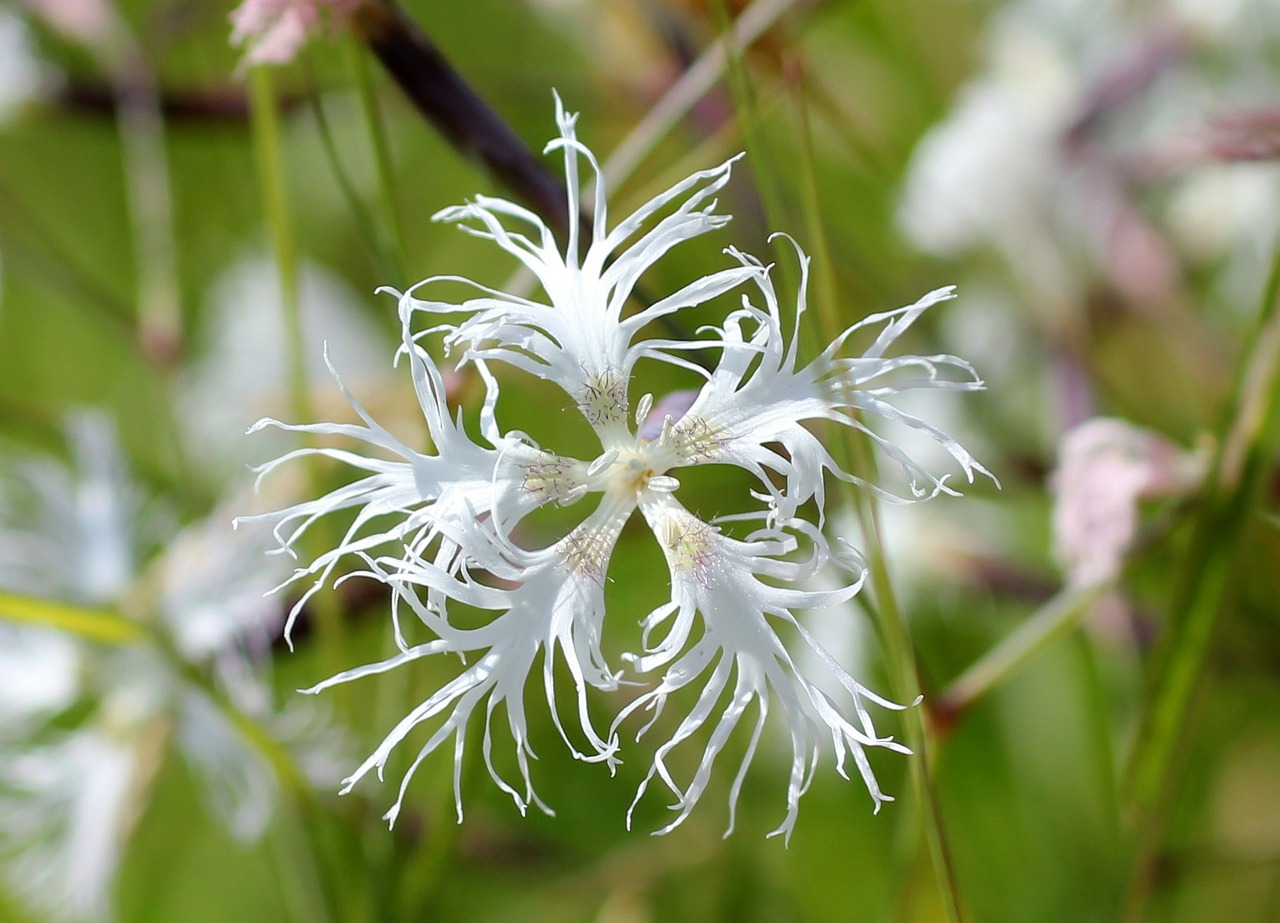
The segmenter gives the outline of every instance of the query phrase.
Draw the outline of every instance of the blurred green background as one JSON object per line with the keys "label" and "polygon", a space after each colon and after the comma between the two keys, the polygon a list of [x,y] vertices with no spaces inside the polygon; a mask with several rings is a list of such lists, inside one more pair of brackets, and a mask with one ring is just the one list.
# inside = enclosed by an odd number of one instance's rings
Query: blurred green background
{"label": "blurred green background", "polygon": [[[772,22],[610,192],[615,220],[679,178],[747,149],[720,201],[730,228],[678,248],[644,280],[648,291],[668,292],[723,265],[727,244],[774,259],[769,233],[787,231],[815,257],[815,280],[849,323],[954,282],[961,294],[912,329],[910,351],[958,353],[977,366],[989,389],[927,409],[1002,481],[884,512],[888,566],[900,592],[927,704],[1064,587],[1052,550],[1050,478],[1063,432],[1095,414],[1120,417],[1211,459],[1253,409],[1245,478],[1144,503],[1138,540],[1121,576],[1074,628],[949,721],[930,709],[936,789],[966,920],[987,921],[1280,920],[1280,560],[1265,300],[1280,211],[1280,7],[1261,0],[833,0],[822,2],[408,0],[407,13],[535,152],[554,134],[552,88],[581,116],[578,134],[602,157],[625,142],[739,14]],[[2,2],[0,130],[0,435],[9,487],[20,496],[32,458],[67,463],[66,413],[91,406],[113,419],[132,476],[164,523],[138,547],[140,581],[180,525],[251,511],[249,465],[270,459],[289,443],[237,435],[264,413],[293,420],[286,345],[243,52],[229,44],[228,6],[179,0],[126,0],[108,42],[88,28],[97,6]],[[421,766],[393,833],[381,822],[410,754],[339,800],[337,786],[404,712],[454,673],[453,663],[424,662],[305,701],[327,749],[307,797],[277,781],[266,831],[248,843],[225,832],[164,726],[132,788],[108,904],[88,919],[167,920],[925,921],[946,919],[905,757],[870,754],[883,789],[898,799],[874,816],[864,789],[822,764],[789,846],[764,836],[784,814],[787,754],[769,743],[746,782],[735,833],[725,840],[728,764],[683,828],[658,838],[668,808],[651,793],[626,831],[622,818],[648,763],[637,746],[615,776],[573,761],[530,695],[538,790],[558,815],[521,817],[487,778],[472,745],[463,782],[466,822],[455,825],[448,746]],[[502,287],[514,269],[504,255],[429,217],[477,193],[506,194],[502,180],[469,162],[434,130],[342,23],[324,20],[296,62],[253,76],[277,104],[288,208],[301,257],[303,350],[318,419],[350,418],[319,357],[326,338],[346,383],[391,430],[421,438],[406,369],[390,366],[399,335],[394,299],[373,290],[456,272]],[[1185,624],[1209,626],[1156,798],[1135,804],[1126,768]],[[641,528],[628,528],[614,560],[608,602],[624,650],[632,623],[665,598],[660,554]],[[352,582],[340,593],[344,668],[390,654],[385,598]],[[814,613],[810,622],[871,688],[888,690],[881,646],[862,609]],[[256,652],[279,707],[333,670],[306,624],[292,653],[279,640]],[[501,419],[567,451],[582,439],[545,410],[555,391],[527,383],[504,392]],[[734,512],[748,481],[717,470],[697,481],[707,512]],[[385,196],[359,86],[368,81],[391,154]],[[0,897],[0,920],[52,920],[10,885]],[[118,103],[140,80],[154,91],[161,122]],[[21,760],[24,736],[0,732],[0,761]],[[455,397],[474,417],[479,386],[462,380]],[[9,861],[29,847],[13,829],[1,855]],[[850,515],[839,512],[832,527],[863,543]],[[642,391],[681,386],[656,377]],[[75,708],[53,721],[74,728]],[[1261,377],[1240,373],[1257,356]]]}

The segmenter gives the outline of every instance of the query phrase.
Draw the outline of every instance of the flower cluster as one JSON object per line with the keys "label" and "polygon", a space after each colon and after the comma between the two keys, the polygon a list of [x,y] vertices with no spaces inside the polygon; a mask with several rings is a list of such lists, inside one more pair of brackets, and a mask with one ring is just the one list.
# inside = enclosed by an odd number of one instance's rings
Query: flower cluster
{"label": "flower cluster", "polygon": [[[483,756],[493,781],[524,811],[530,803],[548,811],[533,789],[524,690],[537,665],[559,734],[577,758],[612,766],[618,759],[620,725],[637,711],[653,716],[640,733],[658,725],[669,700],[694,702],[656,753],[636,801],[656,779],[672,792],[676,814],[663,833],[684,821],[704,790],[728,738],[751,710],[748,744],[730,791],[731,812],[772,705],[780,709],[789,729],[792,758],[786,817],[775,832],[789,834],[826,739],[842,776],[851,758],[878,808],[884,800],[867,759],[867,748],[908,749],[876,731],[868,705],[899,708],[862,686],[803,628],[796,611],[842,604],[859,591],[863,572],[856,552],[821,533],[825,475],[853,482],[806,424],[830,424],[864,432],[903,473],[915,498],[951,489],[864,421],[876,416],[924,434],[950,453],[969,480],[987,472],[954,439],[891,403],[894,395],[912,389],[975,390],[982,386],[970,365],[952,355],[885,357],[890,345],[928,308],[953,296],[950,288],[932,292],[908,307],[865,318],[805,365],[798,360],[797,333],[806,306],[803,281],[792,324],[787,323],[767,265],[731,247],[728,266],[629,312],[639,277],[674,246],[725,225],[714,198],[729,180],[733,160],[684,179],[611,228],[598,164],[557,99],[558,137],[546,149],[564,155],[570,225],[563,245],[534,213],[508,201],[484,196],[435,216],[502,248],[536,276],[546,301],[509,294],[457,277],[433,277],[397,295],[407,362],[434,452],[422,454],[388,432],[343,388],[362,423],[293,425],[265,419],[256,426],[345,437],[380,451],[375,458],[340,447],[303,447],[262,467],[263,475],[302,455],[322,455],[364,472],[354,483],[274,514],[276,535],[287,550],[321,517],[347,510],[352,523],[336,546],[298,570],[293,580],[312,581],[290,618],[350,555],[392,588],[398,654],[326,679],[313,692],[448,651],[465,660],[458,674],[411,711],[344,783],[346,792],[421,724],[430,728],[387,819],[395,821],[412,771],[431,753],[453,738],[456,806],[466,726],[478,710],[484,723]],[[643,617],[643,649],[622,659],[636,676],[659,675],[606,729],[592,723],[587,690],[618,690],[624,673],[604,656],[605,580],[620,532],[637,509],[659,544],[669,572],[670,600]],[[519,369],[558,386],[595,432],[600,452],[587,460],[562,455],[498,424],[499,366]],[[750,511],[708,522],[681,501],[680,469],[709,464],[738,466],[760,482]],[[477,441],[448,410],[442,372],[423,345],[434,334],[486,383]],[[548,504],[573,505],[591,496],[598,502],[576,527],[546,548],[521,548],[512,532],[527,515]],[[741,304],[694,341],[640,335],[659,320],[742,289]],[[628,386],[641,359],[690,369],[705,379],[697,392],[634,398]],[[493,717],[501,706],[514,747],[519,781],[504,777],[491,760]],[[674,749],[696,738],[705,742],[694,772],[684,780],[668,761]],[[428,287],[445,280],[474,287],[476,296],[458,305],[424,298]],[[577,723],[567,728],[557,704],[556,674],[563,667],[573,682]],[[781,636],[797,637],[831,675],[807,676]],[[596,179],[589,224],[580,218],[579,168],[585,162]],[[450,615],[458,604],[492,613],[480,627],[463,627]],[[432,635],[425,643],[409,644],[401,619],[414,616]],[[749,521],[756,530],[741,540],[719,528],[726,519]],[[859,357],[843,356],[846,341],[868,331],[872,343]],[[719,359],[709,371],[688,358],[691,349],[710,350]],[[801,507],[813,500],[819,522],[802,519]],[[807,281],[808,258],[798,254]]]}

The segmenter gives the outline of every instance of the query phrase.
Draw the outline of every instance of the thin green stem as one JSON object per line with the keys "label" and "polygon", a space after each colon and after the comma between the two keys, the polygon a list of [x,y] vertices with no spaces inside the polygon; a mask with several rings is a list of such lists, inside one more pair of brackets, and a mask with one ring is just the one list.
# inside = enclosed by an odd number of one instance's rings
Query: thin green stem
{"label": "thin green stem", "polygon": [[76,604],[47,600],[0,591],[0,619],[52,628],[96,642],[117,645],[136,643],[145,639],[147,633],[143,627],[115,611],[86,608]]}
{"label": "thin green stem", "polygon": [[142,50],[121,21],[115,27],[115,53],[103,52],[104,64],[111,74],[116,101],[117,123],[136,264],[138,327],[141,352],[161,370],[171,366],[182,350],[183,325],[178,277],[170,177],[164,125],[158,91]]}
{"label": "thin green stem", "polygon": [[936,699],[933,712],[946,725],[1049,648],[1068,635],[1080,624],[1092,605],[1109,587],[1105,584],[1096,584],[1084,587],[1065,589],[1048,601],[949,685]]}
{"label": "thin green stem", "polygon": [[[252,131],[265,211],[278,273],[282,315],[285,332],[285,358],[292,411],[297,419],[308,422],[315,419],[306,372],[300,293],[300,257],[291,215],[283,159],[280,122],[271,72],[268,68],[257,66],[250,69],[248,77]],[[342,619],[336,595],[329,590],[322,590],[311,597],[310,610],[315,613],[322,659],[327,669],[336,673],[343,667]],[[322,480],[314,459],[307,459],[306,472],[313,495],[320,496]],[[321,529],[310,542],[314,544],[325,538]]]}
{"label": "thin green stem", "polygon": [[1125,909],[1125,920],[1140,919],[1152,883],[1168,805],[1173,795],[1176,757],[1218,618],[1231,592],[1238,548],[1253,520],[1265,482],[1268,445],[1275,433],[1280,383],[1280,254],[1277,250],[1265,291],[1255,335],[1226,416],[1227,426],[1205,486],[1171,604],[1169,630],[1157,662],[1147,710],[1135,744],[1126,779],[1128,799],[1136,820],[1137,844],[1135,865]]}
{"label": "thin green stem", "polygon": [[354,76],[362,114],[371,145],[378,186],[379,204],[386,233],[386,238],[395,274],[394,282],[398,287],[409,283],[407,272],[407,261],[403,230],[394,193],[394,167],[382,112],[363,48],[349,41],[345,46]]}
{"label": "thin green stem", "polygon": [[392,275],[396,274],[393,257],[388,254],[379,234],[373,215],[361,200],[349,175],[342,163],[320,92],[312,78],[308,96],[320,141],[339,189],[342,194],[363,237],[378,262],[380,271]]}
{"label": "thin green stem", "polygon": [[[874,496],[867,490],[854,490],[857,514],[865,539],[870,582],[877,604],[876,626],[885,649],[892,696],[906,703],[919,695],[920,683],[913,646],[900,611],[884,559]],[[933,740],[924,719],[924,711],[917,707],[905,711],[906,743],[916,755],[909,761],[912,783],[922,815],[925,841],[933,866],[945,912],[950,923],[960,923],[965,919],[957,875],[950,849],[935,781]],[[873,464],[867,438],[849,434],[857,471],[869,471]]]}
{"label": "thin green stem", "polygon": [[304,360],[299,286],[300,282],[299,252],[291,218],[283,160],[280,123],[271,71],[262,67],[253,67],[248,74],[254,147],[258,166],[264,207],[277,271],[282,314],[285,330],[285,360],[293,410],[303,419],[312,419],[311,406]]}
{"label": "thin green stem", "polygon": [[[801,148],[801,198],[807,236],[813,249],[814,261],[815,300],[819,317],[818,332],[834,335],[842,329],[833,262],[826,233],[822,225],[820,195],[809,111],[803,81],[797,80],[792,83],[792,101],[799,118],[798,132]],[[827,339],[810,335],[809,355],[819,355]],[[811,325],[804,325],[803,330],[812,330]]]}
{"label": "thin green stem", "polygon": [[[772,230],[784,229],[790,224],[785,204],[787,197],[782,188],[777,167],[760,129],[760,106],[739,46],[731,40],[733,26],[723,0],[719,0],[715,7],[727,53],[727,75],[748,156],[748,163],[756,182],[768,227]],[[779,257],[778,270],[783,277],[785,290],[794,292],[798,290],[799,280],[794,260],[786,245],[775,239],[774,246]]]}
{"label": "thin green stem", "polygon": [[[917,699],[921,686],[913,647],[903,619],[883,555],[875,497],[872,492],[842,480],[841,487],[857,515],[864,538],[869,581],[875,602],[866,606],[886,650],[886,664],[893,696],[901,703]],[[958,878],[948,841],[935,782],[933,743],[923,710],[917,707],[905,711],[905,741],[915,754],[908,764],[924,837],[948,922],[961,923],[965,919]],[[815,251],[828,257],[818,265],[815,295],[818,302],[817,318],[821,342],[832,342],[844,327],[836,301],[837,291],[829,262],[829,249],[825,240],[806,109],[802,103],[798,109],[802,123],[801,137],[802,197],[808,231],[814,241]],[[868,436],[842,426],[840,444],[833,447],[846,467],[868,483],[874,482],[876,463]]]}
{"label": "thin green stem", "polygon": [[734,20],[733,25],[689,67],[654,106],[650,107],[643,118],[604,162],[602,170],[609,184],[616,186],[629,176],[659,142],[715,85],[729,62],[730,51],[739,52],[753,43],[785,13],[797,4],[797,0],[756,0]]}
{"label": "thin green stem", "polygon": [[326,891],[315,861],[314,844],[291,806],[282,805],[277,812],[270,832],[268,845],[279,872],[283,896],[293,919],[303,923],[328,923],[333,919],[324,896]]}

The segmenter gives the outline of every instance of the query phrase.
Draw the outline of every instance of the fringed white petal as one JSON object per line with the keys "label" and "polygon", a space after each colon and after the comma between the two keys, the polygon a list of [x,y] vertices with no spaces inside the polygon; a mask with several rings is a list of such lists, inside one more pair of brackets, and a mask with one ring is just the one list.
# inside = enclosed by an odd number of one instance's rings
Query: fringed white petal
{"label": "fringed white petal", "polygon": [[[673,601],[652,613],[645,623],[645,644],[654,626],[675,616],[666,636],[632,661],[642,672],[666,666],[661,682],[626,706],[613,727],[638,710],[660,712],[674,692],[702,682],[698,699],[667,742],[657,748],[653,764],[638,790],[632,811],[655,776],[674,794],[676,817],[657,833],[666,833],[683,823],[708,786],[713,766],[734,729],[753,706],[756,712],[743,758],[730,788],[730,830],[742,781],[755,755],[771,703],[777,702],[789,730],[793,755],[784,822],[772,833],[789,837],[797,816],[799,800],[813,777],[824,739],[830,737],[838,770],[845,776],[844,757],[850,753],[877,807],[890,798],[881,792],[865,755],[865,748],[878,747],[906,753],[908,748],[876,733],[865,702],[900,709],[859,684],[794,618],[796,609],[835,605],[852,597],[861,586],[861,576],[834,590],[810,591],[796,585],[826,567],[833,556],[818,530],[804,522],[787,523],[789,530],[763,529],[745,541],[734,540],[693,516],[668,494],[643,499],[641,509],[659,539],[671,573]],[[812,648],[849,695],[853,717],[848,717],[814,681],[802,674],[777,632],[780,628],[792,630]],[[706,729],[703,753],[688,782],[676,781],[666,761],[673,750]],[[795,532],[808,540],[813,550],[806,560],[783,559],[798,546]],[[787,581],[788,586],[774,586],[759,579],[764,576]],[[689,645],[699,622],[702,633]]]}
{"label": "fringed white petal", "polygon": [[[568,193],[569,235],[563,250],[548,226],[531,211],[508,201],[481,196],[466,205],[441,210],[434,219],[458,223],[464,231],[494,242],[536,276],[548,302],[511,296],[453,276],[425,280],[401,295],[401,312],[406,317],[416,312],[469,315],[446,340],[449,346],[463,348],[463,362],[502,361],[559,384],[598,429],[614,430],[627,418],[627,385],[636,359],[649,353],[635,341],[638,331],[656,319],[707,302],[757,274],[760,268],[746,263],[700,279],[624,319],[622,314],[639,278],[674,246],[724,225],[729,217],[714,214],[715,194],[728,182],[733,161],[692,175],[651,200],[608,232],[604,184],[595,155],[575,137],[576,115],[566,113],[557,96],[557,120],[561,134],[546,150],[563,150]],[[466,281],[484,294],[458,305],[419,298],[416,293],[431,282]],[[583,221],[580,214],[579,159],[586,159],[596,189],[589,243],[582,254]]]}
{"label": "fringed white petal", "polygon": [[[798,369],[796,332],[784,334],[779,301],[767,271],[751,256],[730,250],[741,263],[762,269],[754,278],[764,302],[763,309],[745,301],[706,344],[721,349],[720,360],[697,398],[673,428],[674,465],[720,462],[738,465],[757,476],[784,520],[793,517],[801,504],[815,497],[821,511],[824,499],[824,473],[864,483],[839,466],[805,423],[830,421],[867,433],[902,473],[912,498],[949,491],[945,479],[916,462],[891,441],[875,433],[864,420],[871,415],[921,432],[937,442],[958,462],[970,483],[977,474],[993,477],[956,440],[920,418],[892,405],[893,396],[916,389],[976,391],[984,386],[969,364],[951,355],[883,358],[883,353],[927,308],[953,296],[953,289],[938,289],[906,308],[869,317],[847,329],[815,361]],[[873,343],[860,358],[838,358],[838,352],[853,334],[884,325]],[[805,310],[809,258],[798,250],[802,273],[796,312],[796,327]],[[866,484],[880,495],[899,500],[895,493]],[[650,350],[671,349],[676,343],[650,343]],[[775,486],[770,473],[785,478],[785,491]],[[918,376],[903,378],[902,370],[919,372]]]}
{"label": "fringed white petal", "polygon": [[[542,659],[542,680],[551,717],[565,743],[577,759],[615,765],[616,737],[600,735],[588,714],[587,688],[614,689],[619,676],[608,668],[600,647],[604,612],[603,575],[619,532],[635,505],[628,497],[607,497],[600,507],[567,537],[545,551],[524,553],[519,564],[498,565],[497,576],[521,581],[511,590],[478,583],[466,573],[449,573],[428,561],[389,557],[369,561],[371,572],[393,586],[398,604],[408,604],[440,638],[408,648],[386,660],[345,671],[305,691],[315,693],[335,685],[400,668],[419,658],[442,653],[461,654],[470,665],[406,715],[367,759],[344,782],[344,793],[373,768],[380,775],[392,751],[419,725],[440,718],[403,779],[396,802],[385,818],[393,823],[400,812],[406,787],[418,765],[450,738],[454,738],[455,802],[459,820],[463,819],[459,783],[467,725],[475,711],[483,710],[485,725],[483,755],[490,776],[524,814],[530,804],[552,814],[534,791],[528,760],[535,757],[530,741],[524,703],[525,687],[538,659]],[[481,609],[498,610],[499,614],[481,628],[459,629],[421,602],[418,592],[425,589]],[[500,705],[505,711],[520,780],[515,786],[496,769],[492,757],[492,719]],[[554,668],[561,661],[573,679],[579,728],[587,746],[582,749],[562,722],[556,698]]]}
{"label": "fringed white petal", "polygon": [[554,494],[551,488],[531,481],[530,470],[545,470],[549,457],[512,438],[492,447],[474,443],[458,421],[450,417],[440,372],[420,348],[410,342],[407,347],[414,384],[436,454],[418,453],[381,426],[343,384],[330,364],[339,388],[364,424],[286,424],[269,418],[258,422],[250,432],[269,427],[313,434],[340,436],[363,443],[396,459],[371,458],[350,450],[327,447],[297,449],[258,468],[259,478],[300,457],[318,455],[370,473],[323,496],[273,513],[242,517],[239,521],[272,521],[280,549],[293,555],[296,544],[316,521],[342,510],[355,509],[357,514],[336,546],[297,570],[283,587],[308,577],[316,578],[291,610],[285,628],[287,637],[302,607],[317,590],[329,583],[338,564],[348,556],[372,553],[390,546],[403,545],[406,555],[421,557],[434,547],[434,562],[449,569],[461,563],[469,545],[484,545],[496,528],[507,529]]}

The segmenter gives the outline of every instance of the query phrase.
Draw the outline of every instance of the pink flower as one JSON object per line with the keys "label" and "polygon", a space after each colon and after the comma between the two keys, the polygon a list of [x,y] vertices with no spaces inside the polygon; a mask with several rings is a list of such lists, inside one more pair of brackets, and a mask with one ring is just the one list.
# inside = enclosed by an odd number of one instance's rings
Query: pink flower
{"label": "pink flower", "polygon": [[319,30],[322,18],[328,10],[331,28],[336,29],[344,25],[357,8],[359,0],[246,0],[230,14],[232,26],[231,44],[246,47],[243,65],[290,63],[303,44]]}
{"label": "pink flower", "polygon": [[1115,418],[1093,418],[1069,430],[1060,441],[1058,466],[1050,482],[1055,495],[1052,522],[1055,555],[1066,572],[1068,584],[1081,586],[1111,581],[1118,576],[1125,556],[1138,533],[1138,500],[1179,495],[1194,486],[1203,474],[1203,459],[1152,432]]}

